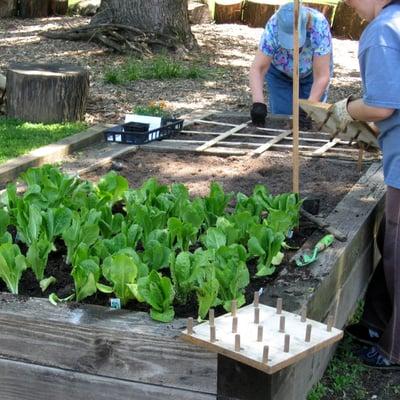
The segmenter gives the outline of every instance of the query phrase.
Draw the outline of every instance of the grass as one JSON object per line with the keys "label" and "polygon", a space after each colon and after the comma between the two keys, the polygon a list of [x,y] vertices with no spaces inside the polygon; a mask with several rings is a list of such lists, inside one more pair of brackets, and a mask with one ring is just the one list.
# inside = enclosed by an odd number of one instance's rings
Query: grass
{"label": "grass", "polygon": [[134,114],[150,116],[163,117],[170,118],[172,117],[172,113],[163,102],[151,102],[147,105],[138,105],[134,107],[132,111]]}
{"label": "grass", "polygon": [[171,79],[201,79],[206,78],[209,73],[206,69],[196,64],[188,65],[165,56],[157,56],[150,59],[143,60],[137,59],[129,59],[119,67],[106,70],[104,74],[104,78],[105,82],[115,84],[123,84],[141,79],[147,80],[152,79],[164,80]]}
{"label": "grass", "polygon": [[85,129],[88,126],[83,122],[59,124],[39,124],[24,122],[14,119],[0,117],[0,164],[8,160],[26,153],[34,149],[57,141]]}

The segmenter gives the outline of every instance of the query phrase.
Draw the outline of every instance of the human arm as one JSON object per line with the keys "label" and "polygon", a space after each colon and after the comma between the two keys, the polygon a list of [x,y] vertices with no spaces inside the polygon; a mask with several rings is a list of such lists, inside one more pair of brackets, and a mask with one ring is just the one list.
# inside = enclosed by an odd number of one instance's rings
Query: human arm
{"label": "human arm", "polygon": [[261,50],[258,50],[256,54],[252,64],[250,68],[249,81],[250,79],[250,87],[252,95],[252,99],[253,103],[265,103],[264,92],[264,82],[265,76],[268,71],[272,61],[272,59],[270,56],[266,56]]}
{"label": "human arm", "polygon": [[330,69],[331,53],[320,56],[313,56],[313,82],[308,100],[313,101],[319,101],[327,88],[330,80]]}
{"label": "human arm", "polygon": [[357,99],[352,101],[350,100],[347,104],[347,110],[350,116],[355,120],[373,122],[377,122],[385,119],[390,117],[393,113],[395,109],[388,108],[376,107],[370,106],[364,103],[363,99]]}

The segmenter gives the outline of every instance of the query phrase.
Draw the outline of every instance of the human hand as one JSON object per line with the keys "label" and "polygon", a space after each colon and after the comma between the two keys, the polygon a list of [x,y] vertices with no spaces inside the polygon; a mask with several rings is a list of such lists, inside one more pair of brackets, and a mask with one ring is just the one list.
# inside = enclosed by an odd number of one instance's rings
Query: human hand
{"label": "human hand", "polygon": [[267,112],[268,113],[266,104],[258,102],[254,102],[251,108],[250,115],[251,115],[252,123],[256,126],[264,126],[265,124],[265,120],[267,116]]}

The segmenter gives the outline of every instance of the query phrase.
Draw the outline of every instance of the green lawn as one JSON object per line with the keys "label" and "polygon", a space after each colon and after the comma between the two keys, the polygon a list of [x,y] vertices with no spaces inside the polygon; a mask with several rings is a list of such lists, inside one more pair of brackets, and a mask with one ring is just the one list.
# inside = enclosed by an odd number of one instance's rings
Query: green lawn
{"label": "green lawn", "polygon": [[63,138],[86,129],[87,125],[83,122],[59,124],[38,124],[23,122],[17,120],[0,117],[0,164],[10,159],[26,153],[34,149],[57,141]]}

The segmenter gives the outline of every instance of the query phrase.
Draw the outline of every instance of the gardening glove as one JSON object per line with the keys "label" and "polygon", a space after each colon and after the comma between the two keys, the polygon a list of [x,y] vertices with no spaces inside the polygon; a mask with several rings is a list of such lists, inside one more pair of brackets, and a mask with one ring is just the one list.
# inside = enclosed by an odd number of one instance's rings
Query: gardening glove
{"label": "gardening glove", "polygon": [[312,127],[312,119],[308,116],[306,112],[301,109],[299,111],[299,128],[302,130],[310,130]]}
{"label": "gardening glove", "polygon": [[265,124],[265,120],[267,116],[267,108],[266,104],[257,102],[252,105],[250,114],[251,114],[252,123],[256,126],[264,126]]}
{"label": "gardening glove", "polygon": [[319,124],[317,131],[318,130],[325,130],[331,133],[333,139],[337,136],[344,140],[348,140],[350,144],[354,141],[361,142],[371,147],[380,148],[376,137],[374,131],[368,123],[361,121],[354,120],[348,112],[347,107],[349,102],[356,99],[352,96],[330,105],[325,103],[312,102],[305,100],[300,102],[301,107],[306,111],[311,118]]}

